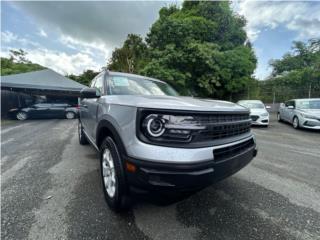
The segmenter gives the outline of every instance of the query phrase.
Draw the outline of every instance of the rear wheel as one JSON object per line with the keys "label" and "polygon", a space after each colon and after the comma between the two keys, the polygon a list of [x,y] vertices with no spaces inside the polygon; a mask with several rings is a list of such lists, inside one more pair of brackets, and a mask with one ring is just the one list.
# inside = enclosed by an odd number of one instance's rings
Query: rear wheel
{"label": "rear wheel", "polygon": [[85,145],[88,144],[88,141],[84,133],[82,125],[80,120],[79,119],[78,126],[78,132],[79,142],[81,145]]}
{"label": "rear wheel", "polygon": [[76,115],[75,114],[74,112],[66,112],[65,116],[67,120],[68,119],[74,119]]}
{"label": "rear wheel", "polygon": [[16,116],[17,119],[22,121],[27,119],[28,117],[27,113],[22,111],[21,111],[17,113]]}
{"label": "rear wheel", "polygon": [[292,122],[293,128],[298,129],[299,127],[299,121],[298,117],[295,116],[293,119],[293,124]]}
{"label": "rear wheel", "polygon": [[130,206],[130,198],[128,192],[128,188],[126,182],[124,170],[122,164],[121,157],[118,151],[117,147],[115,143],[111,137],[106,137],[103,142],[100,148],[100,165],[103,190],[106,202],[112,210],[117,211],[117,212],[126,209]]}
{"label": "rear wheel", "polygon": [[278,122],[282,122],[281,116],[280,113],[277,113],[277,118]]}

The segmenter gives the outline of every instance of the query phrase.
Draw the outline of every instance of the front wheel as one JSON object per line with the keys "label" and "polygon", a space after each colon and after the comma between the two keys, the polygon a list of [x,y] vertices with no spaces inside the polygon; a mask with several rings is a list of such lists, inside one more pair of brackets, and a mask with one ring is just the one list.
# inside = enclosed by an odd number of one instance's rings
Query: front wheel
{"label": "front wheel", "polygon": [[68,119],[74,119],[76,115],[75,114],[74,112],[66,112],[65,116],[67,120]]}
{"label": "front wheel", "polygon": [[22,111],[21,111],[17,113],[16,116],[17,119],[22,121],[27,119],[28,117],[27,113]]}
{"label": "front wheel", "polygon": [[293,124],[292,122],[293,128],[298,129],[299,127],[299,121],[298,117],[294,117],[293,120]]}
{"label": "front wheel", "polygon": [[126,182],[124,170],[122,165],[121,158],[115,143],[111,137],[106,137],[103,142],[100,148],[100,165],[103,190],[105,198],[107,203],[111,209],[117,212],[128,208],[130,204],[130,199],[128,193],[128,188]]}
{"label": "front wheel", "polygon": [[79,142],[81,145],[85,145],[88,144],[88,141],[84,133],[82,125],[80,120],[79,119],[78,126],[78,132]]}
{"label": "front wheel", "polygon": [[277,113],[277,118],[278,122],[282,122],[281,116],[280,113]]}

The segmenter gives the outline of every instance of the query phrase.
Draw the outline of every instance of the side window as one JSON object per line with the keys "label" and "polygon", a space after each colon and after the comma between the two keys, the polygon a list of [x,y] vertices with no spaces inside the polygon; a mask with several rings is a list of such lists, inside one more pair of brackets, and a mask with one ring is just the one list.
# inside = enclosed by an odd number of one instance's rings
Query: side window
{"label": "side window", "polygon": [[98,89],[99,89],[100,93],[103,94],[104,92],[104,75],[102,74],[100,75],[96,78],[96,79],[94,87]]}
{"label": "side window", "polygon": [[295,102],[293,101],[287,101],[285,105],[286,105],[286,107],[292,106],[295,107]]}

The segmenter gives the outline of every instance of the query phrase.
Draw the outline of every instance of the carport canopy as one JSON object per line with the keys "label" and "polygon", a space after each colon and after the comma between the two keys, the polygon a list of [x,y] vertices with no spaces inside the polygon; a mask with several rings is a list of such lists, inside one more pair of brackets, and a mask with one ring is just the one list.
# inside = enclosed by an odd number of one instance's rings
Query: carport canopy
{"label": "carport canopy", "polygon": [[33,94],[54,95],[75,96],[79,96],[80,90],[86,86],[72,80],[50,69],[42,70],[24,73],[5,76],[1,76],[1,89],[5,89],[19,92],[23,92]]}

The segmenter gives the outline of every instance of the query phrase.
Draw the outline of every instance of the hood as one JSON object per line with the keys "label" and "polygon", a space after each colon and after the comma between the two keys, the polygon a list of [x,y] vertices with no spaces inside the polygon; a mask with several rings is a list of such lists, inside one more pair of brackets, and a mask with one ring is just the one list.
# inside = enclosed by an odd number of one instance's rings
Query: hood
{"label": "hood", "polygon": [[298,110],[303,113],[304,113],[316,116],[320,116],[320,109],[296,109]]}
{"label": "hood", "polygon": [[259,115],[265,113],[267,113],[267,110],[263,108],[258,108],[260,109],[255,108],[254,109],[250,109],[250,114],[253,115]]}
{"label": "hood", "polygon": [[230,102],[217,100],[203,99],[190,97],[170,96],[154,96],[148,95],[144,96],[140,95],[111,95],[109,96],[103,96],[107,103],[123,105],[144,108],[168,109],[173,110],[181,110],[204,111],[247,111],[247,109],[239,105]]}

